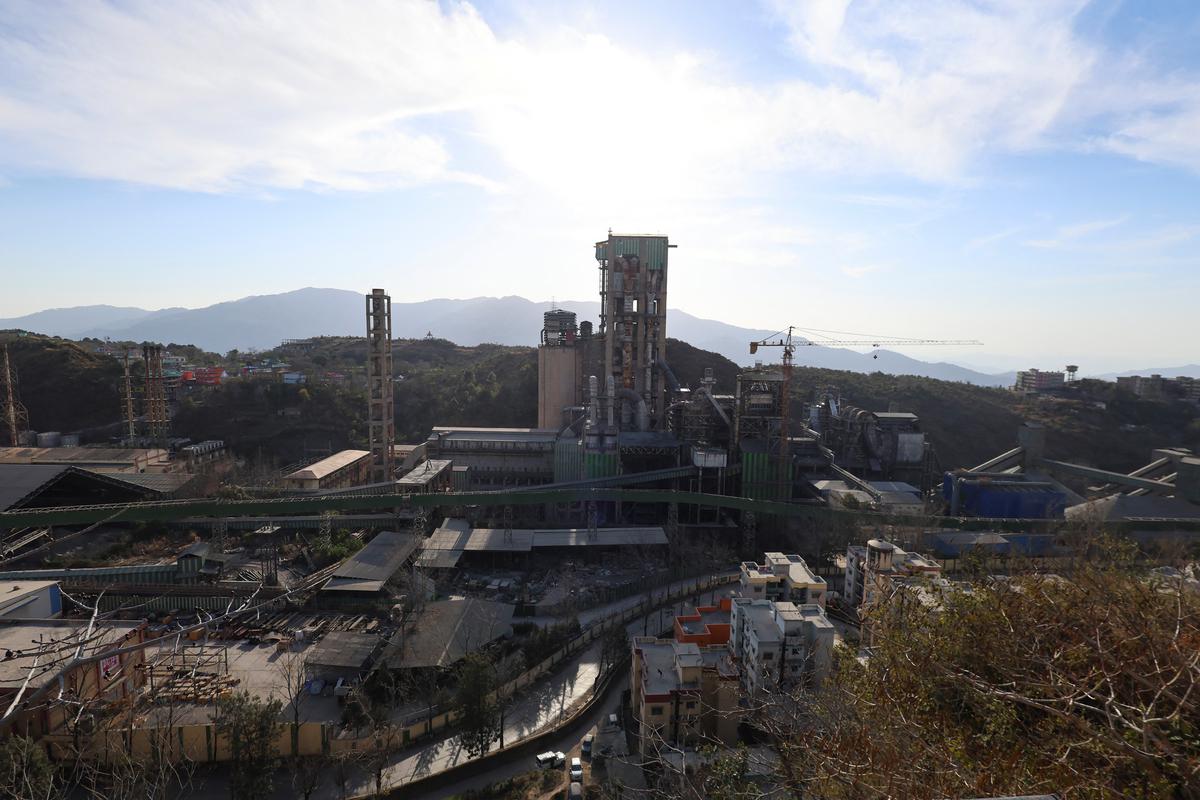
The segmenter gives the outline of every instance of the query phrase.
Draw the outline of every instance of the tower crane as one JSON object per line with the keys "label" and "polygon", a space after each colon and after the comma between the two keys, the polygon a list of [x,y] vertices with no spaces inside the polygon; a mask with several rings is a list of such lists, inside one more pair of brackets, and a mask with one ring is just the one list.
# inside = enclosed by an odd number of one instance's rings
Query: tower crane
{"label": "tower crane", "polygon": [[[877,349],[883,345],[903,346],[981,346],[982,342],[975,340],[946,340],[896,337],[814,329],[804,329],[791,325],[785,331],[781,331],[760,340],[750,342],[750,353],[755,354],[760,347],[782,347],[782,363],[781,408],[778,480],[780,484],[780,499],[790,500],[791,473],[789,455],[789,437],[794,350],[799,346],[870,346]],[[831,338],[827,334],[861,337],[852,339]],[[793,338],[795,332],[801,332],[807,338]],[[872,354],[873,358],[878,359],[878,352]]]}

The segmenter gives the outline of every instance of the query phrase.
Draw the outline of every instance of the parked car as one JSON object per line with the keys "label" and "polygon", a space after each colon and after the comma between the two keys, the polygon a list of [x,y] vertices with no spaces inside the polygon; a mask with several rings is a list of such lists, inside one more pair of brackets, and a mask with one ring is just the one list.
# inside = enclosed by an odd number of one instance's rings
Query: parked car
{"label": "parked car", "polygon": [[571,781],[580,782],[583,780],[583,769],[581,759],[578,757],[572,757],[570,765],[570,777]]}
{"label": "parked car", "polygon": [[548,751],[535,756],[536,765],[540,768],[545,768],[562,766],[565,762],[566,755],[562,752]]}
{"label": "parked car", "polygon": [[592,753],[592,748],[594,740],[594,734],[588,733],[583,739],[581,745],[581,752],[584,757],[589,757]]}
{"label": "parked car", "polygon": [[572,781],[569,786],[567,796],[568,800],[582,800],[583,796],[583,788],[581,783],[577,781]]}

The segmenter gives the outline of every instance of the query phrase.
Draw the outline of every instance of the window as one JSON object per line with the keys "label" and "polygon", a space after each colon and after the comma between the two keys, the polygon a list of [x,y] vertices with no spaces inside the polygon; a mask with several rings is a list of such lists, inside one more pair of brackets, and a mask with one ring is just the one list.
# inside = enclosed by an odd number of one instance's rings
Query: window
{"label": "window", "polygon": [[774,653],[772,652],[766,652],[762,655],[763,660],[773,660]]}
{"label": "window", "polygon": [[663,712],[662,706],[651,706],[651,715],[656,716],[661,716]]}
{"label": "window", "polygon": [[685,707],[688,709],[694,709],[696,706],[696,702],[694,701],[687,701]]}

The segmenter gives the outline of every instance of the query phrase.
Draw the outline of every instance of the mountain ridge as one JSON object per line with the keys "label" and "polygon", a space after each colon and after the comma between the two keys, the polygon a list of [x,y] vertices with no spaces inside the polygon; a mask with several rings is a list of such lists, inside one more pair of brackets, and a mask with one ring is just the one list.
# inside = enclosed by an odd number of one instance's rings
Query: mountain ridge
{"label": "mountain ridge", "polygon": [[[194,344],[210,351],[268,350],[286,339],[325,335],[358,335],[363,328],[363,295],[349,290],[307,287],[282,293],[247,296],[196,309],[170,308],[156,310],[102,305],[45,310],[21,317],[0,320],[0,328],[16,327],[71,339],[88,338]],[[468,346],[488,342],[506,345],[536,345],[544,311],[556,307],[576,312],[581,321],[598,319],[598,301],[535,302],[516,295],[502,297],[440,298],[393,303],[393,335],[398,338],[422,338],[428,333]],[[950,362],[926,362],[889,350],[862,353],[842,348],[807,346],[797,348],[796,365],[870,373],[906,374],[992,386],[1011,385],[1015,373],[985,373]],[[745,367],[755,362],[748,352],[748,342],[770,336],[774,331],[747,328],[670,309],[669,335],[722,355]]]}

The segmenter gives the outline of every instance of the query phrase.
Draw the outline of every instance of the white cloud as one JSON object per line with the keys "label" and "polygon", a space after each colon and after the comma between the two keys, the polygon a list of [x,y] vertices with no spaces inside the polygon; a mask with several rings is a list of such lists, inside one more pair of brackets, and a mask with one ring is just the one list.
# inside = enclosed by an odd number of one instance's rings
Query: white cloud
{"label": "white cloud", "polygon": [[[1139,64],[1121,62],[1130,75],[1105,73],[1104,93],[1095,86],[1104,50],[1078,36],[1073,25],[1082,0],[998,1],[983,4],[943,0],[777,3],[789,40],[815,77],[788,75],[753,84],[730,78],[710,54],[656,51],[618,38],[562,26],[501,37],[469,4],[381,0],[180,4],[133,0],[119,5],[18,2],[6,4],[6,26],[0,33],[0,165],[203,191],[285,188],[368,190],[461,180],[501,190],[521,183],[590,212],[620,207],[635,217],[681,200],[760,197],[794,170],[903,174],[928,181],[960,181],[978,155],[1058,145],[1100,147],[1139,158],[1200,165],[1200,137],[1191,136],[1200,108],[1194,82],[1159,83],[1151,96],[1137,91],[1149,78]],[[1106,115],[1115,115],[1106,134],[1075,142],[1070,130]]]}
{"label": "white cloud", "polygon": [[1019,226],[1015,226],[971,239],[964,246],[964,250],[974,250],[1010,237],[1020,232],[1023,228]]}
{"label": "white cloud", "polygon": [[1059,227],[1052,238],[1033,240],[1025,242],[1027,246],[1049,249],[1060,248],[1091,236],[1097,233],[1117,227],[1128,221],[1128,214],[1115,218],[1092,220]]}

